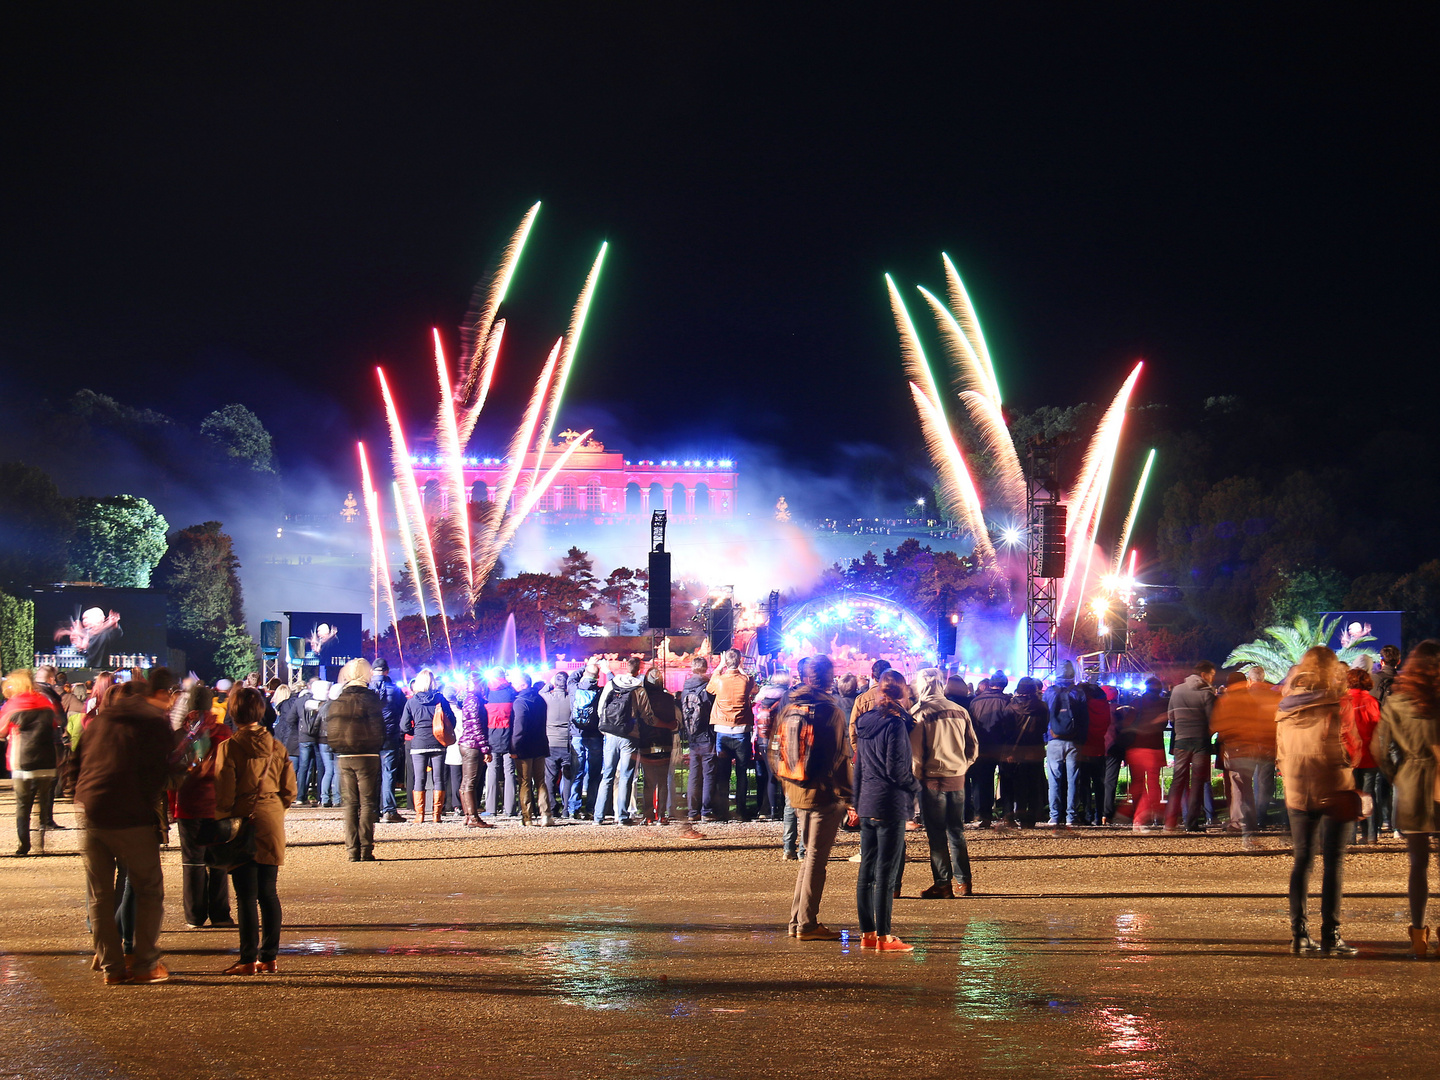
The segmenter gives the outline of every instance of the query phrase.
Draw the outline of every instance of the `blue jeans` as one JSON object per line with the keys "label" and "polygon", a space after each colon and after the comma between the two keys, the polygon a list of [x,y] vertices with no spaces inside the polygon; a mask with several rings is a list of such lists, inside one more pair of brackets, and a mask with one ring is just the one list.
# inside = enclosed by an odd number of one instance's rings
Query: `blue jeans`
{"label": "blue jeans", "polygon": [[805,855],[804,839],[799,830],[797,812],[786,797],[783,814],[783,851],[787,855],[803,859]]}
{"label": "blue jeans", "polygon": [[317,762],[316,743],[300,743],[298,747],[297,786],[298,793],[297,799],[302,802],[308,801],[311,783],[315,779]]}
{"label": "blue jeans", "polygon": [[687,785],[687,813],[690,821],[700,821],[703,815],[706,820],[714,820],[717,815],[716,803],[717,785],[717,764],[712,740],[708,737],[697,737],[689,746],[689,769]]}
{"label": "blue jeans", "polygon": [[887,821],[863,816],[860,820],[861,836],[861,860],[857,885],[857,901],[858,919],[862,933],[890,934],[896,871],[905,854],[905,820]]}
{"label": "blue jeans", "polygon": [[926,787],[921,794],[922,815],[928,838],[933,878],[937,886],[958,880],[962,884],[971,884],[970,864],[964,833],[965,791],[937,791]]}
{"label": "blue jeans", "polygon": [[594,815],[596,823],[602,821],[610,809],[612,800],[616,803],[614,810],[617,821],[629,821],[629,803],[633,792],[637,761],[637,743],[633,740],[607,734],[603,734],[603,761]]}
{"label": "blue jeans", "polygon": [[1205,800],[1210,788],[1210,754],[1207,740],[1193,739],[1175,739],[1172,745],[1172,785],[1166,804],[1166,829],[1180,828],[1183,814],[1183,828],[1196,829],[1205,810]]}
{"label": "blue jeans", "polygon": [[336,755],[328,744],[317,744],[322,767],[320,783],[320,803],[335,806],[340,806],[339,782]]}
{"label": "blue jeans", "polygon": [[381,750],[380,757],[381,789],[380,794],[380,813],[385,814],[397,812],[397,804],[395,796],[396,778],[402,767],[399,747]]}
{"label": "blue jeans", "polygon": [[589,811],[593,813],[600,783],[604,743],[602,736],[572,736],[570,741],[574,764],[568,811],[572,818],[582,811]]}
{"label": "blue jeans", "polygon": [[1079,743],[1053,738],[1045,747],[1045,768],[1048,785],[1050,812],[1049,820],[1052,825],[1058,825],[1061,819],[1062,801],[1061,793],[1062,773],[1066,791],[1065,810],[1065,824],[1076,825],[1079,809]]}
{"label": "blue jeans", "polygon": [[741,821],[751,821],[759,809],[759,793],[757,789],[756,811],[752,813],[749,808],[747,795],[748,783],[747,773],[753,762],[753,754],[748,732],[737,735],[721,734],[717,736],[716,754],[717,770],[720,774],[721,816],[728,817],[731,763],[734,762],[736,812]]}

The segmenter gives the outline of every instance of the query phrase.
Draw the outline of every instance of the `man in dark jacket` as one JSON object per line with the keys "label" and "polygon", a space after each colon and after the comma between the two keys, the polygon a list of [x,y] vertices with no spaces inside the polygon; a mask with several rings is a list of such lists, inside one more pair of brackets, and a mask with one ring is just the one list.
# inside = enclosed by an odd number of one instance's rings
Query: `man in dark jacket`
{"label": "man in dark jacket", "polygon": [[369,686],[372,675],[371,664],[361,657],[344,664],[338,677],[343,689],[329,705],[326,716],[329,745],[336,755],[343,812],[345,844],[350,861],[373,861],[374,824],[379,815],[380,754],[385,742],[386,733],[380,698]]}
{"label": "man in dark jacket", "polygon": [[716,797],[717,764],[715,756],[715,734],[710,720],[714,698],[707,689],[709,678],[707,660],[698,656],[692,660],[692,671],[682,686],[679,697],[682,737],[688,745],[689,769],[687,785],[688,822],[713,821],[717,818]]}
{"label": "man in dark jacket", "polygon": [[995,798],[995,776],[1005,741],[1005,713],[1011,699],[1004,691],[1008,683],[1008,675],[998,670],[981,682],[980,687],[971,699],[968,710],[972,718],[979,743],[979,757],[966,774],[966,784],[970,807],[981,828],[992,827]]}
{"label": "man in dark jacket", "polygon": [[385,823],[403,823],[406,819],[399,814],[396,796],[397,781],[403,786],[403,756],[404,741],[400,728],[406,701],[404,694],[390,677],[388,663],[383,657],[373,664],[370,687],[379,698],[385,733],[384,743],[380,752],[380,812]]}
{"label": "man in dark jacket", "polygon": [[547,725],[549,708],[529,675],[520,673],[513,708],[513,718],[511,732],[511,752],[516,761],[519,784],[519,800],[522,825],[534,825],[538,816],[542,825],[554,825],[549,796],[544,784],[544,771],[549,752]]}
{"label": "man in dark jacket", "polygon": [[493,817],[502,806],[505,816],[513,816],[515,812],[517,777],[516,759],[512,749],[512,728],[516,690],[503,671],[496,671],[487,685],[486,697],[487,731],[492,757],[491,767],[486,770],[486,812]]}
{"label": "man in dark jacket", "polygon": [[572,704],[568,675],[563,671],[556,671],[549,687],[541,691],[547,710],[546,726],[548,746],[544,780],[553,816],[564,815],[573,779],[570,748],[570,720]]}
{"label": "man in dark jacket", "polygon": [[[165,709],[149,697],[147,684],[131,681],[92,719],[69,765],[77,776],[75,802],[84,808],[86,820],[83,848],[92,935],[106,983],[166,981],[170,975],[160,960],[158,938],[163,917],[163,879],[160,860],[164,794],[173,769],[169,758],[177,743]],[[114,915],[116,869],[123,864],[135,899],[134,958],[129,973]]]}
{"label": "man in dark jacket", "polygon": [[1208,661],[1201,661],[1183,683],[1173,689],[1169,697],[1168,716],[1172,729],[1173,776],[1170,794],[1166,806],[1166,833],[1180,831],[1182,809],[1184,829],[1191,832],[1204,831],[1199,821],[1204,807],[1204,795],[1210,784],[1210,718],[1216,697],[1214,682],[1216,667]]}
{"label": "man in dark jacket", "polygon": [[1061,666],[1059,675],[1045,691],[1044,699],[1049,715],[1045,753],[1045,764],[1049,798],[1049,826],[1060,828],[1063,807],[1065,827],[1077,825],[1080,805],[1079,764],[1081,747],[1088,737],[1089,707],[1087,696],[1075,685],[1073,664],[1066,660]]}
{"label": "man in dark jacket", "polygon": [[600,683],[598,659],[591,657],[578,677],[572,695],[570,730],[570,745],[572,753],[572,782],[569,813],[573,819],[584,820],[593,818],[603,761],[603,737],[598,725],[598,703],[603,689]]}

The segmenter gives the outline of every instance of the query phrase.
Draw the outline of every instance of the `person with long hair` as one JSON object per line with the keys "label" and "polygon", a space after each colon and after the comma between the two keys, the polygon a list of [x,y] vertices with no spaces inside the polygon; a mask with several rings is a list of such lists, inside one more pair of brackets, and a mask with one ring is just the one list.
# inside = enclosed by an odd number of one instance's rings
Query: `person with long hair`
{"label": "person with long hair", "polygon": [[862,937],[861,948],[882,951],[911,951],[913,947],[891,933],[891,917],[898,864],[905,858],[905,825],[911,814],[912,801],[921,797],[922,791],[913,773],[908,717],[904,704],[906,682],[899,672],[889,669],[880,674],[873,706],[856,718],[857,746],[854,777],[855,803],[861,831],[861,859],[857,884],[857,908]]}
{"label": "person with long hair", "polygon": [[[980,755],[980,745],[971,714],[945,697],[946,676],[936,668],[923,668],[916,674],[914,688],[918,699],[910,710],[917,723],[910,733],[913,771],[922,788],[922,816],[929,842],[933,885],[920,893],[923,899],[952,899],[955,895],[972,896],[971,868],[964,833],[966,775]],[[990,799],[981,801],[987,816],[993,803],[993,786]]]}
{"label": "person with long hair", "polygon": [[258,690],[244,686],[232,699],[226,713],[237,731],[217,748],[215,770],[215,819],[235,818],[248,819],[254,826],[256,855],[230,871],[235,896],[240,940],[240,960],[222,972],[227,975],[275,974],[283,911],[277,893],[278,871],[284,860],[285,842],[284,814],[297,797],[296,778],[284,746],[263,726],[266,713],[264,697]]}
{"label": "person with long hair", "polygon": [[1395,801],[1395,824],[1405,838],[1409,863],[1408,893],[1411,921],[1409,932],[1413,956],[1423,960],[1429,951],[1430,931],[1424,924],[1428,895],[1428,869],[1433,836],[1440,832],[1440,686],[1440,642],[1428,639],[1412,649],[1386,694],[1371,751],[1379,768],[1385,771],[1393,785]]}
{"label": "person with long hair", "polygon": [[[1286,680],[1277,716],[1277,761],[1283,776],[1292,834],[1293,862],[1289,891],[1293,954],[1350,957],[1358,951],[1345,943],[1339,931],[1345,849],[1360,797],[1354,790],[1352,756],[1359,746],[1347,747],[1346,726],[1354,736],[1346,688],[1346,669],[1331,649],[1320,645],[1307,651]],[[1309,936],[1306,909],[1310,874],[1318,846],[1323,861],[1321,943],[1317,946]]]}

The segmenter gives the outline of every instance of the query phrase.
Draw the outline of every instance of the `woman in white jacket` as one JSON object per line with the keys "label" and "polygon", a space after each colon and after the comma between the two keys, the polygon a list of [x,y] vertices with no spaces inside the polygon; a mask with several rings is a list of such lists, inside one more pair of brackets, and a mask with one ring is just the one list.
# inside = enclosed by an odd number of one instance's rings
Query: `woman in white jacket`
{"label": "woman in white jacket", "polygon": [[965,809],[965,776],[979,756],[979,743],[970,713],[944,696],[946,676],[936,668],[925,668],[916,673],[914,687],[917,699],[910,711],[916,722],[911,734],[913,772],[922,789],[921,810],[929,842],[934,884],[919,895],[927,899],[954,898],[958,887],[959,896],[972,896],[971,871],[963,828]]}

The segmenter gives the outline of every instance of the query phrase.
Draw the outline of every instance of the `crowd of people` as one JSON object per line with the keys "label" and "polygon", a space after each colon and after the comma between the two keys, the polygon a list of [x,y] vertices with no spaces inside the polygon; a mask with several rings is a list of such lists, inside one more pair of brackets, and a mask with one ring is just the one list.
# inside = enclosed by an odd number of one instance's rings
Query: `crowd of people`
{"label": "crowd of people", "polygon": [[[892,927],[893,901],[902,895],[906,830],[926,831],[932,873],[925,900],[974,894],[965,826],[1067,829],[1086,824],[1175,833],[1205,830],[1222,807],[1247,848],[1267,824],[1279,775],[1293,851],[1290,891],[1292,951],[1353,956],[1339,932],[1344,854],[1351,843],[1403,835],[1408,852],[1412,952],[1423,958],[1431,944],[1425,917],[1431,836],[1440,830],[1440,643],[1426,641],[1402,665],[1396,648],[1347,669],[1328,648],[1311,649],[1276,687],[1257,668],[1217,683],[1217,668],[1205,661],[1167,694],[1155,677],[1135,696],[1077,678],[1067,662],[1048,683],[996,673],[973,686],[932,666],[907,678],[881,659],[865,680],[837,672],[823,654],[759,679],[732,649],[715,665],[698,656],[677,694],[667,690],[663,671],[632,656],[614,673],[597,659],[544,681],[496,670],[451,684],[425,669],[400,687],[383,660],[347,662],[334,680],[297,685],[178,681],[165,669],[101,675],[86,685],[68,687],[52,668],[8,674],[0,726],[16,796],[18,856],[30,854],[36,813],[42,851],[57,792],[70,793],[83,816],[88,909],[97,969],[108,983],[164,981],[158,941],[162,909],[161,846],[178,830],[186,924],[237,927],[241,954],[227,975],[274,973],[282,918],[277,882],[285,851],[285,811],[293,805],[341,807],[346,852],[352,861],[375,861],[375,823],[434,822],[457,812],[469,828],[490,829],[501,815],[546,828],[562,818],[597,824],[678,824],[680,836],[703,840],[702,823],[766,818],[783,822],[782,857],[799,862],[788,933],[802,940],[839,939],[819,918],[829,856],[842,826],[860,833],[856,906],[862,949],[907,951]],[[1322,863],[1321,940],[1312,940],[1305,906],[1316,854]],[[1173,774],[1168,799],[1161,792],[1168,731]],[[1222,766],[1223,798],[1214,797],[1210,768]]]}

